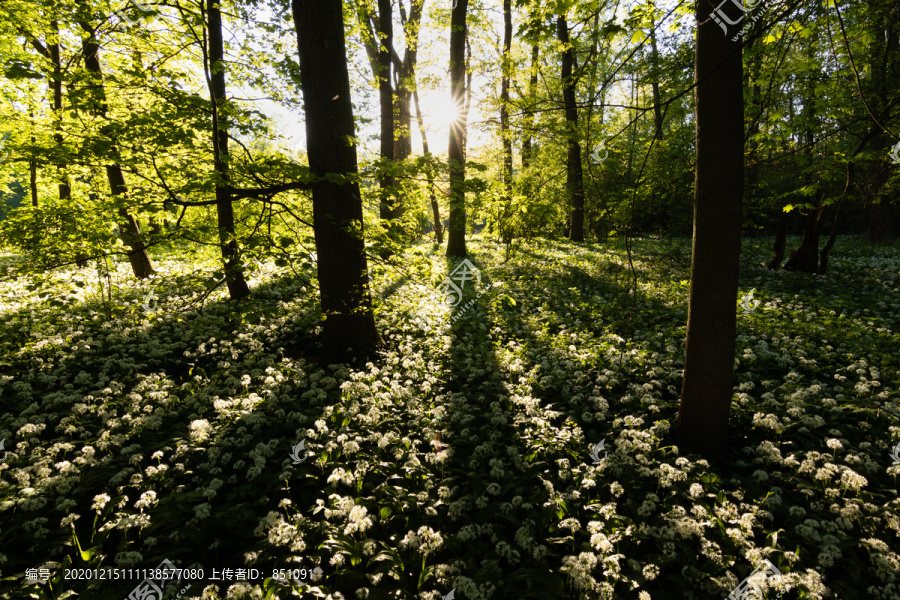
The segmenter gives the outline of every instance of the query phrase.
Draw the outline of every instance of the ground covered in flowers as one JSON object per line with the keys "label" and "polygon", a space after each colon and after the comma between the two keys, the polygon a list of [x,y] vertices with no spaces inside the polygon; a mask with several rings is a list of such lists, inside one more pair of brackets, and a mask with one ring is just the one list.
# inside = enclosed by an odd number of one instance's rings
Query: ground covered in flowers
{"label": "ground covered in flowers", "polygon": [[[900,598],[900,461],[890,455],[900,441],[900,250],[840,239],[826,277],[766,271],[761,265],[772,240],[746,241],[740,291],[755,297],[738,308],[738,343],[729,463],[721,469],[678,449],[674,434],[683,364],[690,240],[637,240],[632,252],[633,272],[623,247],[545,242],[526,243],[505,263],[504,248],[482,239],[469,247],[481,278],[464,291],[473,304],[460,315],[442,305],[435,289],[452,267],[429,243],[412,248],[400,269],[373,267],[377,323],[386,345],[369,363],[329,366],[316,364],[317,297],[310,266],[290,270],[262,264],[251,281],[255,297],[238,307],[219,288],[206,298],[203,280],[217,265],[203,256],[161,259],[159,276],[138,284],[124,263],[108,273],[74,269],[0,282],[0,440],[0,598],[79,598],[122,600],[143,582],[142,572],[168,560],[192,575],[164,586],[167,597],[389,599],[482,599],[569,598],[658,600],[724,598],[767,558],[781,575],[752,579],[765,598]],[[636,274],[637,298],[626,289]]]}

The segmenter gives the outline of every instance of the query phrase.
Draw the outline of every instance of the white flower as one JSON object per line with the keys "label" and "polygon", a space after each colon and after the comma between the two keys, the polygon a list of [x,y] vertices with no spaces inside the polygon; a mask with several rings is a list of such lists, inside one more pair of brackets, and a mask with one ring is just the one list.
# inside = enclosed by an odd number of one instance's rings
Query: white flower
{"label": "white flower", "polygon": [[93,500],[92,509],[98,512],[102,511],[111,499],[109,495],[105,494],[100,494],[95,496]]}
{"label": "white flower", "polygon": [[212,431],[212,428],[208,421],[203,419],[191,421],[189,438],[195,443],[199,444],[207,440]]}
{"label": "white flower", "polygon": [[201,520],[209,517],[211,513],[211,507],[208,503],[204,503],[195,507],[194,510],[195,515],[198,520]]}
{"label": "white flower", "polygon": [[143,492],[139,499],[134,506],[141,509],[150,507],[156,504],[156,499],[157,495],[155,491],[149,490],[151,491]]}

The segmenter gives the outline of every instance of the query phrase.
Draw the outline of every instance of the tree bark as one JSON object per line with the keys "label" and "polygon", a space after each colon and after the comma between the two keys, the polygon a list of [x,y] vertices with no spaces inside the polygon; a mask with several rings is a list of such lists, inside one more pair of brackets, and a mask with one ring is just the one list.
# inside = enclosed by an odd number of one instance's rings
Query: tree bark
{"label": "tree bark", "polygon": [[[120,218],[119,227],[121,240],[130,248],[128,256],[135,278],[145,279],[155,272],[155,268],[143,242],[139,225],[136,220],[129,212],[125,206],[118,206],[117,211]],[[91,111],[106,121],[108,112],[107,100],[99,58],[99,47],[95,37],[95,29],[85,22],[79,24],[89,36],[82,40],[83,57],[86,70],[90,73],[93,80],[90,88],[93,105]],[[106,171],[111,193],[114,197],[127,198],[128,190],[121,167],[116,161],[106,166]],[[112,133],[108,124],[100,128],[101,134],[111,141],[110,155],[116,157],[118,153],[116,136]]]}
{"label": "tree bark", "polygon": [[449,54],[451,86],[451,97],[453,104],[461,110],[462,116],[459,123],[450,123],[448,156],[450,175],[450,188],[447,256],[463,258],[467,256],[465,239],[466,213],[464,185],[465,179],[465,141],[467,129],[467,120],[465,112],[462,108],[465,104],[466,86],[466,66],[467,16],[468,0],[458,0],[451,14],[450,50]]}
{"label": "tree bark", "polygon": [[739,267],[743,184],[743,113],[741,41],[731,42],[708,15],[716,8],[712,0],[697,0],[695,8],[698,22],[695,71],[696,155],[694,230],[684,376],[678,423],[678,444],[713,462],[723,461],[727,450],[729,412],[733,392],[732,385],[735,343],[737,290]]}
{"label": "tree bark", "polygon": [[[313,219],[322,314],[324,318],[322,337],[325,359],[329,361],[343,360],[350,356],[350,349],[366,354],[380,344],[372,310],[363,234],[363,209],[359,186],[356,147],[348,143],[355,135],[344,36],[342,5],[341,0],[292,0],[293,17],[297,34],[305,115],[309,165],[316,178],[312,187]],[[325,180],[327,174],[342,176],[341,182]]]}
{"label": "tree bark", "polygon": [[563,95],[567,128],[567,190],[569,195],[571,208],[570,217],[569,240],[580,242],[584,240],[584,201],[583,178],[580,143],[578,141],[578,115],[575,90],[576,84],[573,74],[575,58],[574,48],[570,42],[568,27],[565,15],[560,14],[557,18],[557,36],[563,47],[561,65],[561,71]]}
{"label": "tree bark", "polygon": [[220,244],[227,286],[231,298],[237,300],[250,296],[250,290],[241,269],[235,224],[229,177],[228,125],[224,109],[226,98],[224,52],[221,14],[217,0],[206,0],[209,37],[209,49],[210,93],[212,105],[214,157],[214,169],[220,180],[216,183],[215,193]]}
{"label": "tree bark", "polygon": [[[379,20],[378,32],[379,40],[378,67],[379,99],[381,115],[380,156],[386,162],[393,163],[394,157],[394,116],[393,93],[391,82],[391,61],[390,50],[393,45],[393,33],[391,0],[378,0]],[[382,171],[379,178],[381,192],[379,212],[381,220],[390,221],[396,217],[394,209],[394,179],[391,174]]]}

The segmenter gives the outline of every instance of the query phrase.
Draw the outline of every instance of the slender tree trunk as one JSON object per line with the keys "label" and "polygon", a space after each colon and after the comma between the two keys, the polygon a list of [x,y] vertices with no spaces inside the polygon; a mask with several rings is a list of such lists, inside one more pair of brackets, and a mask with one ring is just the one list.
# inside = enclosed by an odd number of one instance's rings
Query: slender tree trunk
{"label": "slender tree trunk", "polygon": [[773,270],[780,268],[785,256],[789,217],[782,209],[779,216],[778,225],[775,242],[773,256],[767,266],[768,269]]}
{"label": "slender tree trunk", "polygon": [[[54,138],[58,146],[62,147],[64,142],[62,132],[62,75],[60,53],[60,46],[57,40],[57,43],[47,44],[53,67],[51,86],[53,94],[53,106],[56,117],[56,131]],[[67,200],[71,198],[71,189],[65,163],[59,163],[57,166],[60,173],[59,192],[59,200]],[[53,21],[51,25],[57,35],[58,40],[59,31],[57,22]]]}
{"label": "slender tree trunk", "polygon": [[513,154],[509,112],[510,92],[511,48],[513,28],[512,23],[511,0],[504,0],[503,6],[504,14],[504,35],[502,65],[501,93],[500,104],[500,127],[503,151],[504,169],[504,182],[506,190],[507,204],[511,203],[512,189]]}
{"label": "slender tree trunk", "polygon": [[[523,170],[527,169],[532,162],[533,156],[533,151],[532,132],[534,125],[534,115],[533,111],[529,109],[525,117],[524,130],[525,128],[525,137],[522,144],[522,166]],[[533,102],[537,88],[538,76],[539,46],[534,43],[531,48],[531,59],[530,74],[528,92],[529,103]]]}
{"label": "slender tree trunk", "polygon": [[[378,0],[379,18],[378,34],[379,38],[378,69],[379,97],[381,116],[380,156],[384,161],[393,163],[394,157],[394,118],[393,91],[391,83],[391,60],[390,49],[393,43],[392,8],[390,0]],[[393,189],[395,180],[391,174],[382,172],[379,178],[381,191],[380,212],[381,220],[390,221],[395,218]],[[394,232],[395,228],[389,225],[390,229]]]}
{"label": "slender tree trunk", "polygon": [[[117,211],[120,218],[119,227],[121,240],[130,248],[128,256],[135,277],[139,279],[147,278],[156,271],[142,239],[140,228],[135,218],[130,214],[125,206],[118,206]],[[87,22],[81,22],[81,27],[90,36],[82,40],[83,57],[86,70],[90,73],[93,80],[90,86],[93,105],[90,111],[106,121],[108,109],[103,77],[99,59],[99,46],[95,40],[95,31]],[[121,166],[115,162],[105,167],[111,194],[123,200],[127,199],[128,191]],[[118,156],[117,139],[111,132],[109,125],[103,125],[100,132],[111,141],[110,155]]]}
{"label": "slender tree trunk", "polygon": [[[439,206],[436,198],[434,180],[433,174],[431,168],[428,168],[426,174],[429,188],[430,202],[432,210],[434,223],[434,231],[437,244],[441,245],[443,242],[443,232],[441,222]],[[421,135],[424,154],[427,158],[430,154],[424,122],[421,110],[417,91],[413,91],[413,96],[415,103],[418,127]]]}
{"label": "slender tree trunk", "polygon": [[225,111],[226,95],[224,54],[221,13],[216,0],[206,0],[209,37],[209,53],[210,89],[212,104],[214,156],[214,168],[220,180],[216,185],[215,193],[220,244],[228,290],[231,298],[237,300],[250,296],[250,290],[241,269],[231,194],[228,189],[229,175],[228,125]]}
{"label": "slender tree trunk", "polygon": [[580,242],[584,240],[584,201],[583,178],[580,143],[578,141],[578,117],[575,88],[576,82],[573,76],[573,70],[575,59],[574,49],[570,42],[568,27],[565,15],[559,14],[557,20],[557,36],[563,47],[561,66],[561,72],[567,129],[567,189],[570,199],[571,212],[570,217],[569,240]]}
{"label": "slender tree trunk", "polygon": [[655,32],[656,27],[654,21],[651,16],[650,29],[650,34],[653,65],[653,70],[651,83],[654,106],[654,119],[655,127],[654,138],[657,140],[663,140],[663,131],[662,127],[663,123],[659,86],[660,75],[659,70],[659,57],[656,37]]}
{"label": "slender tree trunk", "polygon": [[697,30],[695,79],[696,159],[694,229],[684,377],[678,424],[678,442],[687,450],[697,452],[710,461],[719,462],[725,458],[728,436],[728,417],[733,393],[732,386],[735,343],[737,290],[739,267],[743,185],[743,110],[741,41],[731,42],[708,15],[715,9],[715,0],[698,0],[696,4]]}
{"label": "slender tree trunk", "polygon": [[467,256],[465,239],[466,213],[464,185],[465,179],[465,140],[467,129],[465,111],[461,109],[465,105],[466,87],[466,76],[467,16],[468,0],[458,0],[451,14],[450,50],[449,54],[451,86],[451,98],[454,105],[460,109],[463,115],[460,123],[451,123],[449,135],[448,157],[450,173],[450,188],[447,256],[463,258]]}
{"label": "slender tree trunk", "polygon": [[[54,43],[48,43],[45,49],[35,40],[35,46],[50,60],[52,67],[52,74],[49,84],[53,97],[53,110],[56,122],[55,127],[54,139],[58,147],[62,149],[64,145],[64,140],[62,131],[63,109],[62,78],[63,80],[60,52],[60,39],[58,22],[53,20],[50,24],[55,36]],[[71,187],[67,170],[67,164],[60,159],[56,164],[58,176],[58,186],[59,200],[64,201],[71,199]],[[88,264],[88,257],[81,251],[76,251],[76,263],[79,268],[85,268]],[[73,218],[71,222],[74,229],[78,229],[77,218]]]}
{"label": "slender tree trunk", "polygon": [[395,142],[394,157],[396,161],[404,160],[412,155],[412,136],[411,131],[413,94],[417,88],[416,83],[416,77],[417,55],[421,22],[423,12],[424,0],[410,0],[410,12],[407,19],[403,3],[399,1],[399,7],[406,40],[406,50],[398,71],[398,82],[396,90],[396,109]]}
{"label": "slender tree trunk", "polygon": [[[292,0],[293,15],[298,41],[307,138],[309,165],[316,178],[313,187],[313,218],[322,313],[324,317],[322,339],[326,361],[343,360],[350,356],[349,349],[367,354],[380,343],[372,311],[363,234],[363,210],[358,178],[356,147],[347,144],[348,137],[355,140],[355,134],[345,47],[342,2],[338,0]],[[325,179],[327,174],[343,176],[341,182]]]}

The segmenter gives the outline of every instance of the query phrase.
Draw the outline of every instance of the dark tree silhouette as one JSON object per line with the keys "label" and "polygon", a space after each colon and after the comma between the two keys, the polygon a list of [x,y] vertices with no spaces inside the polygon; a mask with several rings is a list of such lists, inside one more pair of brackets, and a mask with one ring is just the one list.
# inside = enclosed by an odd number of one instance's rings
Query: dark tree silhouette
{"label": "dark tree silhouette", "polygon": [[[449,137],[448,159],[450,164],[450,187],[447,256],[463,258],[467,256],[465,239],[466,213],[464,185],[465,179],[465,150],[466,122],[464,117],[458,122],[451,123]],[[464,115],[466,84],[466,60],[465,56],[467,32],[467,16],[468,0],[458,0],[451,15],[450,50],[450,63],[451,95],[454,105]]]}
{"label": "dark tree silhouette", "polygon": [[293,16],[298,39],[306,128],[309,166],[316,179],[312,187],[314,229],[322,313],[324,317],[322,341],[326,360],[340,360],[349,357],[348,348],[364,353],[376,347],[380,342],[372,311],[368,285],[368,270],[363,237],[363,210],[359,186],[355,134],[346,57],[341,0],[292,0]]}
{"label": "dark tree silhouette", "polygon": [[698,0],[695,7],[698,24],[695,65],[696,156],[694,230],[684,376],[678,426],[679,444],[702,455],[710,461],[722,461],[727,449],[728,419],[733,392],[733,377],[743,184],[743,142],[742,41],[732,42],[709,16],[716,6],[709,0]]}

